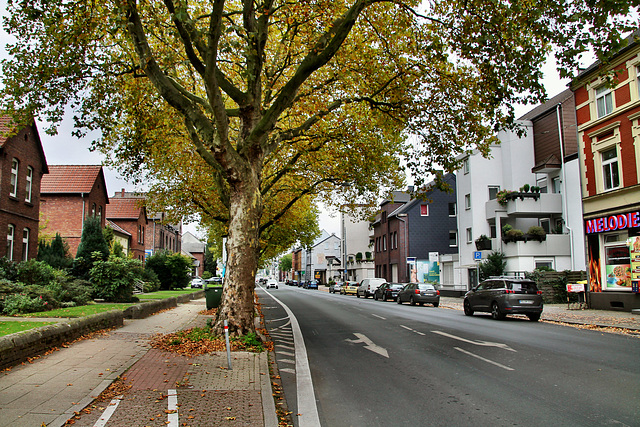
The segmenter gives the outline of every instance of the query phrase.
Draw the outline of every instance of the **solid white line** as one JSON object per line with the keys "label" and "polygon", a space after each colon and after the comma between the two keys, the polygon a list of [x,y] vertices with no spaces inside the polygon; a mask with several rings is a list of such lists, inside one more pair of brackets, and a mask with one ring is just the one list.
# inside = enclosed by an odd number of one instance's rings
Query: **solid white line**
{"label": "solid white line", "polygon": [[267,294],[283,307],[290,319],[295,344],[296,366],[297,411],[300,415],[298,417],[298,423],[299,427],[319,427],[321,426],[317,409],[313,385],[305,343],[297,319],[291,310],[283,303],[269,292],[265,290]]}
{"label": "solid white line", "polygon": [[514,369],[509,367],[493,361],[482,357],[473,353],[467,351],[457,347],[453,347],[457,350],[461,352],[474,357],[481,360],[494,365],[498,367],[502,368],[506,370],[513,371]]}
{"label": "solid white line", "polygon": [[167,425],[171,427],[178,427],[179,420],[177,396],[177,391],[174,389],[168,389],[168,399],[167,397],[168,404],[168,411],[176,411],[168,414],[168,421]]}
{"label": "solid white line", "polygon": [[379,318],[379,319],[386,320],[386,318],[372,313],[372,316]]}
{"label": "solid white line", "polygon": [[404,325],[400,324],[399,326],[407,330],[412,331],[413,331],[413,329]]}
{"label": "solid white line", "polygon": [[110,401],[109,405],[94,425],[94,427],[104,427],[115,412],[116,409],[123,397],[122,395]]}

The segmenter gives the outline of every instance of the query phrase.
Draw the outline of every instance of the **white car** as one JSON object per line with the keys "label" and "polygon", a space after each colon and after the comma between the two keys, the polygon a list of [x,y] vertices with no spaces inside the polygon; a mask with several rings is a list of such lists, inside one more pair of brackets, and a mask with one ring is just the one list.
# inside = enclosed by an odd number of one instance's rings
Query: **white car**
{"label": "white car", "polygon": [[269,279],[266,284],[266,289],[273,288],[278,289],[278,282],[274,279]]}
{"label": "white car", "polygon": [[192,279],[191,284],[191,288],[203,288],[203,286],[204,282],[202,278],[198,277],[196,277]]}

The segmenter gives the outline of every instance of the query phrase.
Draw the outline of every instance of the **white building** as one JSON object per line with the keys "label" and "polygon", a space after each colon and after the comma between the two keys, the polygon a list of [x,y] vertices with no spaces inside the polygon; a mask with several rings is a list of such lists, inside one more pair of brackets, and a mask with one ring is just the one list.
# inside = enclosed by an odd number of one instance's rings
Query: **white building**
{"label": "white building", "polygon": [[[491,238],[491,249],[482,251],[483,259],[492,251],[501,251],[505,256],[507,273],[522,274],[541,267],[548,267],[557,271],[570,270],[585,270],[584,241],[580,200],[574,104],[572,92],[566,91],[523,116],[519,122],[526,131],[522,138],[512,132],[499,132],[497,136],[501,143],[492,147],[489,160],[476,151],[470,155],[461,157],[464,166],[457,172],[457,189],[460,271],[457,279],[468,288],[477,282],[476,240],[483,234]],[[504,239],[503,230],[505,224],[526,234],[531,226],[540,226],[547,232],[545,241],[519,240]],[[505,190],[517,193],[501,204],[498,200],[498,193]],[[522,187],[539,187],[539,193],[521,192]]]}
{"label": "white building", "polygon": [[303,265],[306,265],[304,280],[319,280],[324,284],[328,283],[329,279],[338,273],[339,266],[335,264],[334,260],[341,260],[341,239],[334,234],[329,235],[325,230],[322,230],[322,234],[314,243],[312,247],[303,250]]}
{"label": "white building", "polygon": [[[374,253],[372,245],[373,237],[373,230],[368,220],[363,220],[356,215],[352,215],[348,212],[341,212],[342,246],[341,273],[339,276],[344,280],[360,282],[363,278],[370,278],[374,277],[375,268],[374,259]],[[361,211],[366,207],[355,208]]]}

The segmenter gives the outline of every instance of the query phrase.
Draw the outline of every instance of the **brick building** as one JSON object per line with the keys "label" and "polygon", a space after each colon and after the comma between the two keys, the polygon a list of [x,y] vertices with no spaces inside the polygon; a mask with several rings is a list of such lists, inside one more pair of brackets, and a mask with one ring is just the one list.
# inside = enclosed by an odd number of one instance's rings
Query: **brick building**
{"label": "brick building", "polygon": [[57,232],[68,243],[71,255],[75,257],[76,252],[81,239],[84,220],[92,215],[101,218],[101,226],[105,227],[105,218],[104,213],[109,202],[103,170],[101,165],[50,165],[48,174],[43,177],[42,182],[41,195],[42,199],[41,208],[42,218],[44,222],[43,233],[52,238]]}
{"label": "brick building", "polygon": [[120,227],[132,236],[129,249],[129,254],[134,258],[144,262],[145,256],[145,238],[148,228],[148,222],[146,209],[142,204],[144,200],[133,198],[111,198],[107,207],[106,214],[106,218]]}
{"label": "brick building", "polygon": [[0,116],[0,229],[7,230],[7,240],[5,245],[0,245],[0,257],[4,256],[16,261],[30,259],[37,257],[39,225],[39,216],[41,201],[40,189],[43,175],[48,173],[48,168],[38,131],[34,123],[22,128],[14,136],[8,136],[16,129],[10,118],[6,116]]}
{"label": "brick building", "polygon": [[[182,249],[182,226],[181,222],[175,223],[168,221],[167,216],[165,212],[151,212],[147,211],[148,217],[148,223],[147,230],[145,234],[145,249],[152,254],[159,250],[167,250],[174,253],[180,253]],[[143,204],[147,196],[145,193],[131,192],[127,192],[124,189],[114,194],[113,198],[118,199],[125,198],[138,200]]]}
{"label": "brick building", "polygon": [[[410,194],[402,192],[394,192],[394,197],[381,203],[381,210],[373,224],[374,234],[375,266],[375,276],[383,278],[391,282],[433,282],[441,284],[443,279],[453,275],[453,266],[457,259],[457,227],[455,215],[451,215],[451,207],[456,205],[456,192],[448,193],[438,190],[431,190],[426,195],[426,200],[410,198]],[[442,178],[452,189],[456,189],[456,176],[448,173]],[[447,255],[446,262],[441,258]]]}
{"label": "brick building", "polygon": [[640,294],[637,289],[640,284],[640,40],[637,32],[628,38],[629,44],[612,59],[610,66],[617,72],[613,86],[607,84],[605,78],[601,76],[602,64],[596,62],[581,73],[571,87],[575,94],[579,149],[582,174],[582,198],[587,246],[589,285],[589,303],[592,308],[628,310],[640,308]]}

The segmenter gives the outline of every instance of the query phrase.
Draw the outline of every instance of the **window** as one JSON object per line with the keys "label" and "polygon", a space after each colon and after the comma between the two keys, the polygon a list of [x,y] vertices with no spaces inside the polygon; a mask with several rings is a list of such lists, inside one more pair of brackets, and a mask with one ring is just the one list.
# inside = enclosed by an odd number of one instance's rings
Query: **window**
{"label": "window", "polygon": [[93,202],[91,212],[91,216],[94,217],[96,216],[96,204],[94,203]]}
{"label": "window", "polygon": [[387,250],[387,241],[386,236],[387,235],[383,236],[382,241],[382,250],[385,251]]}
{"label": "window", "polygon": [[561,182],[560,177],[556,177],[552,178],[552,192],[556,194],[560,194],[561,192]]}
{"label": "window", "polygon": [[605,191],[614,189],[618,188],[620,184],[619,179],[619,174],[617,156],[617,151],[616,147],[614,147],[601,153],[602,159],[602,163],[604,187]]}
{"label": "window", "polygon": [[455,230],[450,230],[449,233],[449,246],[452,247],[457,247],[457,231]]}
{"label": "window", "polygon": [[98,217],[101,218],[102,216],[102,206],[98,206]]}
{"label": "window", "polygon": [[489,200],[492,200],[497,199],[497,195],[500,190],[500,187],[498,186],[490,186],[488,187],[489,193]]}
{"label": "window", "polygon": [[466,194],[464,199],[465,203],[465,209],[468,210],[471,208],[471,198],[470,194]]}
{"label": "window", "polygon": [[422,204],[420,207],[420,215],[423,216],[429,216],[429,206],[426,204]]}
{"label": "window", "polygon": [[613,93],[611,89],[604,86],[602,86],[596,89],[596,102],[597,116],[598,118],[603,117],[609,114],[613,111]]}
{"label": "window", "polygon": [[25,261],[28,259],[29,249],[29,240],[30,230],[26,227],[23,231],[23,238],[22,243],[23,241],[22,252],[22,260]]}
{"label": "window", "polygon": [[449,217],[456,217],[457,213],[457,204],[454,202],[452,202],[448,204]]}
{"label": "window", "polygon": [[472,228],[470,227],[466,229],[466,239],[467,243],[471,243],[473,240]]}
{"label": "window", "polygon": [[463,160],[463,170],[464,174],[468,174],[470,171],[470,166],[469,159],[468,157]]}
{"label": "window", "polygon": [[548,184],[546,176],[545,178],[543,178],[537,179],[536,184],[540,189],[540,193],[547,193],[548,191]]}
{"label": "window", "polygon": [[497,236],[496,225],[494,224],[490,224],[490,237],[492,238],[496,238]]}
{"label": "window", "polygon": [[540,227],[542,227],[547,234],[550,233],[550,219],[541,219],[539,222]]}
{"label": "window", "polygon": [[535,269],[541,269],[539,268],[548,269],[553,269],[553,261],[551,260],[535,260]]}
{"label": "window", "polygon": [[12,224],[8,224],[7,246],[7,255],[6,255],[9,260],[13,260],[14,239],[15,233],[15,226]]}
{"label": "window", "polygon": [[26,188],[25,201],[27,202],[31,202],[32,194],[33,172],[33,168],[29,167],[27,167],[26,184]]}
{"label": "window", "polygon": [[11,179],[10,196],[15,197],[17,196],[18,176],[19,162],[15,157],[12,161],[11,172]]}

